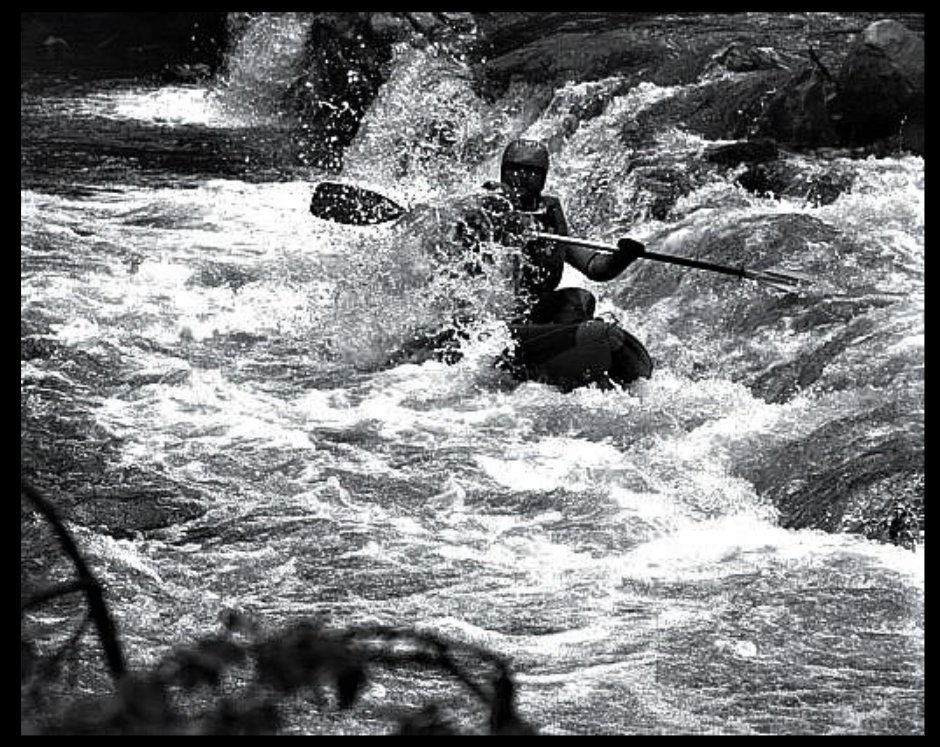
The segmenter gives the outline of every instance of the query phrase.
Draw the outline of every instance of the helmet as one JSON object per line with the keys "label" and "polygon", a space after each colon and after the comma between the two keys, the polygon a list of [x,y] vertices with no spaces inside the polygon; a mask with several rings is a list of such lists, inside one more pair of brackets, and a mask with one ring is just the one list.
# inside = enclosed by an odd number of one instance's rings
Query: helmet
{"label": "helmet", "polygon": [[548,172],[548,149],[537,140],[513,140],[503,152],[503,166],[510,164],[521,166],[534,166]]}
{"label": "helmet", "polygon": [[509,143],[503,152],[502,165],[512,164],[538,167],[547,172],[549,165],[549,154],[547,148],[539,141],[527,139],[518,139]]}
{"label": "helmet", "polygon": [[507,171],[514,166],[522,166],[541,170],[541,182],[539,189],[543,188],[549,167],[549,154],[547,149],[540,141],[524,139],[518,139],[509,143],[505,149],[501,160],[501,181],[507,182]]}

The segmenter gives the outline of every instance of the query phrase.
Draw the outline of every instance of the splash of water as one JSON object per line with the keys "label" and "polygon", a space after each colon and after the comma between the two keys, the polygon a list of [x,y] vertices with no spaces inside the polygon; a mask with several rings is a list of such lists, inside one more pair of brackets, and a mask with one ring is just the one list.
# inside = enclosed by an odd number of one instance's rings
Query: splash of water
{"label": "splash of water", "polygon": [[[226,54],[224,65],[217,78],[213,93],[215,104],[237,121],[250,123],[258,118],[280,118],[283,114],[283,97],[295,79],[310,18],[310,13],[286,12],[248,14],[248,18],[241,19],[243,27]],[[233,18],[229,26],[236,26]]]}

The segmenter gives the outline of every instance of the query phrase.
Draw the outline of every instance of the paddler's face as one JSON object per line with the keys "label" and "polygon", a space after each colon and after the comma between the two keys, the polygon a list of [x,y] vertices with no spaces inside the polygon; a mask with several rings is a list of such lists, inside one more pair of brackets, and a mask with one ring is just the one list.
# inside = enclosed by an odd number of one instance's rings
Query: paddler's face
{"label": "paddler's face", "polygon": [[504,180],[515,198],[533,197],[540,195],[545,183],[546,175],[542,169],[533,166],[514,165],[506,167]]}

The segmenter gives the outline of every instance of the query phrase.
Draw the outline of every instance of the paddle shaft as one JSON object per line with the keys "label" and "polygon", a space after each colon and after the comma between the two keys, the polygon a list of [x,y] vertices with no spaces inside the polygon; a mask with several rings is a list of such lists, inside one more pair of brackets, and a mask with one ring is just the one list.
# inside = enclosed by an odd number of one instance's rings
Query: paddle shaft
{"label": "paddle shaft", "polygon": [[[646,251],[639,257],[693,268],[708,270],[728,275],[744,278],[750,277],[749,271],[742,267],[736,268],[673,255]],[[617,251],[616,247],[600,242],[585,239],[562,236],[541,232],[535,232],[535,238],[549,240],[554,242],[580,246],[613,253]]]}

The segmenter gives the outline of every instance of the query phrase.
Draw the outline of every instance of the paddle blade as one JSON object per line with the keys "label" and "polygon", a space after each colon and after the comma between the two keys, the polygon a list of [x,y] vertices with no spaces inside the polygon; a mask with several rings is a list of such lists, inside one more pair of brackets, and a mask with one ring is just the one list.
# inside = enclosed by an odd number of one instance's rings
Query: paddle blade
{"label": "paddle blade", "polygon": [[377,192],[350,184],[326,181],[316,185],[310,204],[310,210],[313,215],[324,220],[353,225],[371,225],[395,220],[405,213],[405,209],[389,198]]}
{"label": "paddle blade", "polygon": [[803,286],[810,285],[815,281],[810,276],[794,271],[756,270],[744,269],[743,276],[779,290],[788,291],[792,291],[798,289]]}

